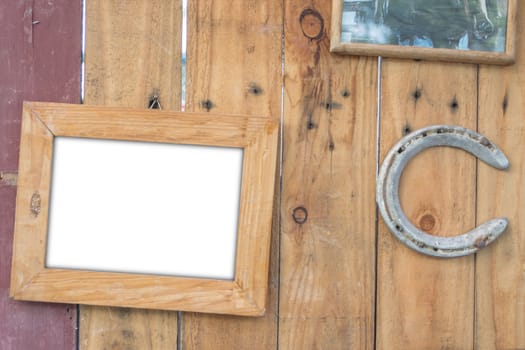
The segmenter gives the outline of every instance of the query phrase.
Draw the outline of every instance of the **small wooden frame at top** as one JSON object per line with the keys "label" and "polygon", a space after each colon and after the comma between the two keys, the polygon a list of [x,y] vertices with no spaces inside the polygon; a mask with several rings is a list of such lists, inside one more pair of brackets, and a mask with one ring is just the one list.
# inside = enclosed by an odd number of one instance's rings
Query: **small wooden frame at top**
{"label": "small wooden frame at top", "polygon": [[[489,51],[458,49],[451,48],[419,47],[421,46],[383,44],[360,42],[350,42],[342,40],[342,29],[344,0],[333,0],[332,6],[331,40],[330,47],[330,51],[336,53],[342,54],[372,56],[378,56],[396,58],[418,59],[436,61],[442,61],[483,64],[507,65],[515,63],[516,20],[517,14],[518,0],[507,0],[507,15],[504,50],[500,51]],[[372,0],[362,1],[355,0],[349,3],[372,3]]]}
{"label": "small wooden frame at top", "polygon": [[[213,313],[253,316],[264,314],[268,275],[273,195],[278,144],[278,122],[269,118],[202,114],[32,102],[25,102],[23,110],[14,244],[10,296],[19,300],[72,303]],[[49,268],[46,263],[53,154],[53,142],[55,136],[168,143],[189,145],[243,148],[242,175],[237,232],[234,279],[228,280],[131,273],[94,271],[85,269]]]}

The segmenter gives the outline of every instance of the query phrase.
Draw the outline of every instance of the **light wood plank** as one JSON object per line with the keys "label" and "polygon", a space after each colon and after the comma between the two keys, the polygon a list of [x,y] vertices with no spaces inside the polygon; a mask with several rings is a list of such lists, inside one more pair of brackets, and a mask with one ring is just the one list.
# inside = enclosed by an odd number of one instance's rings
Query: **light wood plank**
{"label": "light wood plank", "polygon": [[375,225],[375,191],[377,58],[343,57],[329,54],[330,0],[312,1],[294,1],[285,3],[285,68],[283,185],[280,302],[279,348],[284,349],[373,349],[374,329]]}
{"label": "light wood plank", "polygon": [[232,115],[211,115],[204,113],[197,113],[166,111],[160,111],[115,107],[103,107],[48,103],[26,102],[26,106],[34,108],[33,113],[38,116],[55,136],[86,137],[142,141],[167,142],[234,147],[248,147],[254,143],[260,135],[272,135],[278,126],[277,121],[266,118]]}
{"label": "light wood plank", "polygon": [[[478,179],[478,204],[477,219],[480,223],[489,218],[503,216],[507,217],[510,223],[506,233],[489,248],[478,253],[476,268],[476,349],[525,349],[525,221],[520,218],[525,212],[525,172],[525,129],[523,118],[525,111],[525,42],[522,36],[518,35],[516,65],[504,68],[484,66],[480,67],[479,91],[480,97],[479,110],[479,130],[501,148],[510,160],[510,167],[509,171],[501,172],[480,163]],[[525,28],[525,6],[520,6],[518,21],[520,34]]]}
{"label": "light wood plank", "polygon": [[182,6],[180,0],[159,0],[145,1],[135,0],[122,2],[117,0],[91,0],[86,3],[86,41],[85,104],[91,104],[146,108],[150,99],[154,94],[158,95],[162,108],[176,110],[180,109],[181,77],[181,50]]}
{"label": "light wood plank", "polygon": [[188,13],[187,82],[187,111],[203,111],[217,113],[259,115],[279,119],[281,112],[281,56],[282,2],[275,0],[266,1],[244,0],[223,0],[213,1],[195,0],[189,2]]}
{"label": "light wood plank", "polygon": [[[473,347],[474,277],[474,260],[472,256],[447,260],[428,257],[415,252],[401,244],[390,232],[380,219],[378,251],[377,349],[468,349]],[[384,59],[382,67],[380,158],[384,157],[392,145],[406,133],[431,124],[455,124],[476,130],[477,76],[477,67],[472,65],[444,64]],[[419,228],[431,234],[446,236],[462,234],[475,226],[475,187],[476,165],[475,158],[460,150],[441,147],[427,150],[412,160],[401,177],[400,196],[403,208],[409,219]]]}
{"label": "light wood plank", "polygon": [[[87,21],[85,103],[144,108],[154,94],[158,95],[162,108],[178,110],[180,106],[181,78],[181,0],[128,1],[124,2],[116,0],[89,0],[87,4]],[[177,314],[173,312],[151,311],[140,311],[91,307],[82,307],[80,315],[80,349],[128,348],[137,349],[162,349],[177,348]]]}
{"label": "light wood plank", "polygon": [[[282,2],[274,0],[269,1],[241,0],[222,0],[210,1],[197,0],[188,2],[187,97],[186,111],[224,113],[237,113],[279,119],[281,112],[281,56]],[[277,330],[277,295],[278,221],[274,215],[270,273],[266,313],[264,317],[253,319],[192,314],[183,314],[182,327],[182,348],[187,349],[272,349],[276,348]],[[278,196],[274,201],[275,214],[278,207]]]}

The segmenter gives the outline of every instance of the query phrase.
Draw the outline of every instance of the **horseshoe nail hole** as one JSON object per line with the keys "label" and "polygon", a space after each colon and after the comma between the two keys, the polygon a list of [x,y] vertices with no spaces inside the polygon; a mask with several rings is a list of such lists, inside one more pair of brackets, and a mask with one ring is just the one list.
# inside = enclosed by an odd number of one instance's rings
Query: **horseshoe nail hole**
{"label": "horseshoe nail hole", "polygon": [[474,242],[474,246],[479,249],[484,248],[488,243],[489,238],[487,237],[482,237],[484,236],[480,237]]}
{"label": "horseshoe nail hole", "polygon": [[397,231],[402,232],[404,231],[402,227],[400,225],[396,225],[395,227]]}
{"label": "horseshoe nail hole", "polygon": [[427,135],[427,133],[425,132],[421,134],[423,136],[421,137],[426,137]]}
{"label": "horseshoe nail hole", "polygon": [[399,148],[397,152],[399,154],[403,153],[404,152],[406,148],[403,146]]}
{"label": "horseshoe nail hole", "polygon": [[437,134],[441,134],[444,133],[444,129],[440,128],[441,129],[437,129]]}
{"label": "horseshoe nail hole", "polygon": [[490,146],[490,142],[486,137],[482,137],[479,142],[480,142],[480,144],[486,147]]}
{"label": "horseshoe nail hole", "polygon": [[438,250],[438,248],[434,247],[432,248],[434,252],[437,252]]}

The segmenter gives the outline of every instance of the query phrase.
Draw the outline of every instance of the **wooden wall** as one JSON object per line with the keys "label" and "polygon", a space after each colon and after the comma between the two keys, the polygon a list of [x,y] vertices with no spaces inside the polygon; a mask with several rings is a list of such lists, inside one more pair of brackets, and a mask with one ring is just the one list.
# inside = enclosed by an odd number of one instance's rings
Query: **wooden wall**
{"label": "wooden wall", "polygon": [[9,285],[14,222],[20,127],[23,100],[37,100],[76,103],[80,103],[81,21],[81,0],[55,0],[0,1],[0,22],[1,26],[0,39],[0,350],[75,349],[76,338],[77,306],[15,302],[9,299]]}
{"label": "wooden wall", "polygon": [[[112,308],[80,307],[78,348],[85,349],[516,349],[525,349],[525,220],[520,220],[524,207],[525,130],[522,113],[525,109],[525,46],[518,33],[518,63],[503,67],[333,55],[329,51],[331,0],[262,1],[248,0],[189,0],[186,78],[186,110],[261,115],[282,120],[282,173],[276,174],[280,186],[276,194],[268,305],[265,317],[249,318]],[[181,0],[87,0],[86,103],[147,108],[152,96],[158,96],[163,109],[181,109],[181,31],[182,9]],[[420,255],[399,244],[379,218],[375,207],[375,177],[377,165],[393,143],[410,131],[436,123],[456,124],[479,130],[498,144],[510,158],[511,170],[500,173],[461,151],[443,148],[426,151],[411,162],[401,181],[401,198],[405,210],[414,224],[435,235],[459,234],[494,216],[508,216],[511,228],[498,241],[476,255],[444,261]],[[1,278],[0,312],[0,349],[38,348],[43,349],[69,349],[74,347],[72,321],[64,314],[67,306],[51,306],[8,302],[5,282]],[[15,178],[19,110],[6,107],[10,89],[25,75],[23,67],[1,86],[0,170],[9,174],[0,183],[2,274],[8,270],[16,183],[8,179]],[[56,80],[56,95],[16,95],[18,103],[24,98],[76,101],[78,91]],[[5,53],[5,35],[0,33],[0,53],[18,61],[37,53],[9,38],[12,49]],[[47,45],[59,45],[65,56],[78,54],[78,40],[66,45],[61,30],[46,35]],[[64,12],[76,13],[79,4],[54,1],[55,26],[69,25]],[[64,327],[44,331],[50,324],[38,317],[42,309]],[[38,339],[23,336],[39,333],[64,343],[38,343]],[[73,85],[78,83],[78,71],[66,69]],[[36,75],[26,79],[40,86],[50,86]],[[41,54],[38,59],[71,67],[65,63]],[[524,29],[525,13],[523,6],[518,15],[520,29]],[[13,35],[27,35],[26,27],[13,27]],[[24,7],[11,15],[26,18]]]}

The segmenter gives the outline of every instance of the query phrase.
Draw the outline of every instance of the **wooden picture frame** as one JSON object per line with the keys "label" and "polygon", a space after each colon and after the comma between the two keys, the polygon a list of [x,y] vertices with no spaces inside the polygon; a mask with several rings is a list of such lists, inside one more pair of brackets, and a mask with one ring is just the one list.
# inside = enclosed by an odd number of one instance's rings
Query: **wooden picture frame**
{"label": "wooden picture frame", "polygon": [[[458,4],[461,8],[453,9],[449,2],[438,1],[398,0],[333,0],[330,52],[345,54],[458,62],[484,64],[508,65],[515,62],[515,50],[516,20],[518,0],[495,0],[498,7],[487,7],[486,0],[461,0]],[[478,4],[479,9],[471,3]]]}
{"label": "wooden picture frame", "polygon": [[[187,311],[252,316],[264,314],[267,289],[273,198],[278,145],[278,122],[269,118],[241,116],[222,116],[203,114],[31,102],[24,102],[19,171],[10,295],[18,300],[57,302]],[[84,269],[51,268],[46,266],[46,256],[53,161],[54,151],[53,146],[55,137],[82,138],[243,148],[242,175],[237,230],[234,279],[230,280],[88,270]]]}

